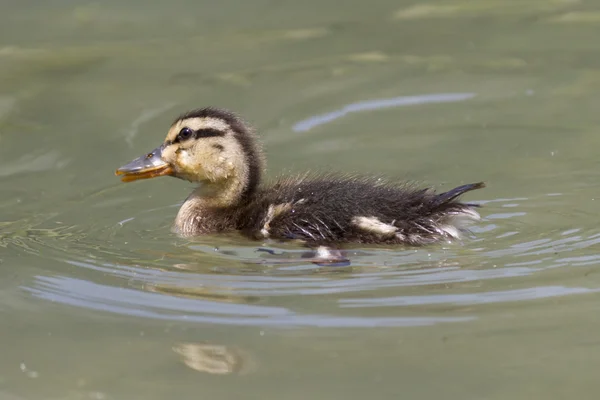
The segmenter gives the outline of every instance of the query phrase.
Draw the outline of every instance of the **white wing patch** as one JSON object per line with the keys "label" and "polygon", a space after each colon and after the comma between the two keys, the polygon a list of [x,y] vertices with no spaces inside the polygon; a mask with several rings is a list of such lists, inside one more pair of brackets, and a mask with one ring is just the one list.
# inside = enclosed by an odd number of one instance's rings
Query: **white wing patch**
{"label": "white wing patch", "polygon": [[374,233],[381,236],[391,236],[396,233],[397,229],[394,225],[381,222],[378,218],[374,217],[357,216],[352,219],[352,223],[359,228],[369,232]]}
{"label": "white wing patch", "polygon": [[268,238],[269,234],[270,224],[274,218],[281,214],[281,213],[289,211],[292,207],[292,203],[284,203],[280,204],[274,205],[269,205],[268,211],[266,216],[264,220],[263,227],[260,231],[264,238]]}

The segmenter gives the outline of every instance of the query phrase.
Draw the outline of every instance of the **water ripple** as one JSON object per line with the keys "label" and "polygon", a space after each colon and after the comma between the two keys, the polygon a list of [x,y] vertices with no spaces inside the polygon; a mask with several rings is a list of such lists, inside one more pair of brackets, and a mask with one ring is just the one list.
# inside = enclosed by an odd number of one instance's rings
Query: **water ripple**
{"label": "water ripple", "polygon": [[[115,288],[86,281],[65,277],[38,277],[39,288],[26,287],[22,288],[34,296],[50,301],[97,310],[133,316],[178,321],[210,323],[229,325],[275,326],[348,327],[415,326],[431,325],[439,323],[463,322],[475,319],[469,316],[463,317],[347,317],[332,315],[301,315],[280,307],[251,306],[237,305],[231,307],[221,304],[211,304],[197,300],[191,301],[187,299],[127,289],[119,289],[119,300],[110,300],[114,297]],[[211,313],[220,315],[206,315]]]}
{"label": "water ripple", "polygon": [[[593,250],[600,241],[600,231],[573,226],[570,214],[560,215],[565,227],[541,233],[539,227],[527,225],[527,219],[543,220],[542,215],[536,215],[539,203],[555,197],[541,196],[537,198],[515,198],[483,200],[489,212],[484,215],[480,225],[472,228],[476,235],[462,243],[419,249],[386,249],[358,248],[350,251],[351,266],[337,268],[316,266],[304,258],[305,250],[289,245],[278,245],[262,253],[255,242],[247,243],[235,238],[216,238],[188,241],[155,231],[135,232],[133,224],[117,223],[133,217],[143,219],[143,210],[134,215],[114,214],[114,221],[108,221],[105,230],[89,237],[73,227],[42,229],[29,219],[6,224],[0,235],[0,245],[15,247],[32,257],[43,256],[57,263],[51,273],[37,272],[32,281],[22,283],[20,287],[30,298],[121,315],[157,319],[228,325],[342,327],[407,326],[470,321],[481,317],[483,308],[490,305],[596,293],[600,289],[587,281],[566,281],[572,268],[594,267],[600,263],[600,256]],[[49,225],[60,216],[50,215],[40,220],[40,225]],[[512,213],[500,213],[508,203]],[[135,246],[120,244],[132,240],[136,237]],[[359,311],[364,308],[374,309],[367,315]],[[464,306],[477,306],[476,312]]]}
{"label": "water ripple", "polygon": [[549,287],[537,287],[515,290],[487,292],[480,293],[460,294],[417,296],[405,296],[381,298],[369,299],[344,299],[339,301],[342,307],[369,307],[410,306],[435,304],[470,305],[496,303],[510,302],[539,299],[577,294],[583,294],[599,292],[600,289],[591,289],[578,287],[572,288],[557,286]]}

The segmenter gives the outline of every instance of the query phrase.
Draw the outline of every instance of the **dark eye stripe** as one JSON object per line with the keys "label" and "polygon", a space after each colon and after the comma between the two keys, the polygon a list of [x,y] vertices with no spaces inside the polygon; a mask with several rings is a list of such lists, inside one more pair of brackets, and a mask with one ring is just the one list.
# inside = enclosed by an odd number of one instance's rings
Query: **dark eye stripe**
{"label": "dark eye stripe", "polygon": [[196,131],[194,136],[197,138],[212,137],[217,137],[224,136],[225,132],[222,131],[217,129],[209,128],[203,128],[205,129],[200,129]]}
{"label": "dark eye stripe", "polygon": [[190,130],[192,135],[185,137],[187,135],[183,135],[183,129],[176,137],[173,141],[169,143],[169,144],[182,142],[192,138],[196,139],[210,137],[220,137],[225,135],[225,132],[220,130],[211,128],[207,128],[201,129],[194,131],[188,128],[184,128]]}

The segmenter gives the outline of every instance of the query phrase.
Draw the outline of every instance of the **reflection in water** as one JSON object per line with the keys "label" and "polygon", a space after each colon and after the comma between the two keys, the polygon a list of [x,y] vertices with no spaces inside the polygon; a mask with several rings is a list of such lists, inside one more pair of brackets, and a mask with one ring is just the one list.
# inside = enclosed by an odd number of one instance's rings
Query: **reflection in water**
{"label": "reflection in water", "polygon": [[180,343],[173,347],[174,351],[182,356],[182,361],[190,368],[196,371],[222,375],[236,373],[247,373],[253,370],[254,364],[248,355],[239,349],[222,345],[189,343]]}
{"label": "reflection in water", "polygon": [[257,296],[241,296],[233,292],[235,288],[223,287],[225,286],[215,287],[198,286],[192,287],[186,287],[179,285],[155,284],[148,284],[143,288],[149,291],[169,295],[193,299],[199,299],[224,303],[249,304],[261,302],[261,298]]}
{"label": "reflection in water", "polygon": [[343,107],[342,109],[316,116],[311,117],[302,121],[298,122],[292,126],[293,130],[298,132],[307,131],[315,127],[338,119],[350,113],[362,111],[375,110],[395,107],[433,103],[441,103],[463,101],[475,97],[475,93],[441,93],[439,94],[409,96],[402,96],[393,98],[364,101],[350,104]]}

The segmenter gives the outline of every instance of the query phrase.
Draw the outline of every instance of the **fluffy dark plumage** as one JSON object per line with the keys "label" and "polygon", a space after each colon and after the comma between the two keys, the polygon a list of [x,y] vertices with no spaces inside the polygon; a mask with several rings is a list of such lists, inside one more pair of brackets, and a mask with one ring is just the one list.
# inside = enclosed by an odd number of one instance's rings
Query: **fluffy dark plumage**
{"label": "fluffy dark plumage", "polygon": [[[461,219],[478,219],[478,214],[473,210],[478,205],[458,202],[457,198],[466,192],[485,187],[483,182],[461,186],[439,195],[432,190],[419,188],[409,184],[390,184],[378,179],[356,176],[342,176],[329,174],[311,178],[282,178],[273,185],[260,189],[240,214],[237,228],[250,237],[260,239],[265,237],[264,225],[268,222],[268,237],[275,239],[300,239],[312,245],[332,245],[336,243],[371,243],[423,245],[446,239],[454,239],[461,228]],[[357,225],[355,217],[375,218],[382,223],[398,229],[392,233],[371,232]],[[269,219],[269,206],[287,205],[283,211]]]}
{"label": "fluffy dark plumage", "polygon": [[[244,151],[247,163],[251,168],[247,185],[236,206],[223,209],[204,209],[203,227],[199,227],[198,231],[206,231],[236,229],[252,239],[300,239],[310,246],[322,245],[333,246],[340,243],[393,244],[424,245],[443,240],[458,239],[463,223],[480,217],[474,210],[476,205],[458,202],[457,198],[466,192],[484,187],[483,182],[461,186],[440,194],[408,184],[393,184],[373,177],[330,174],[281,178],[271,185],[260,186],[264,161],[254,130],[238,115],[227,110],[209,107],[190,111],[180,116],[177,120],[211,117],[220,119],[228,123]],[[366,229],[355,219],[362,217],[379,225],[381,231]],[[383,235],[381,229],[388,231]],[[216,230],[213,225],[221,227]]]}

